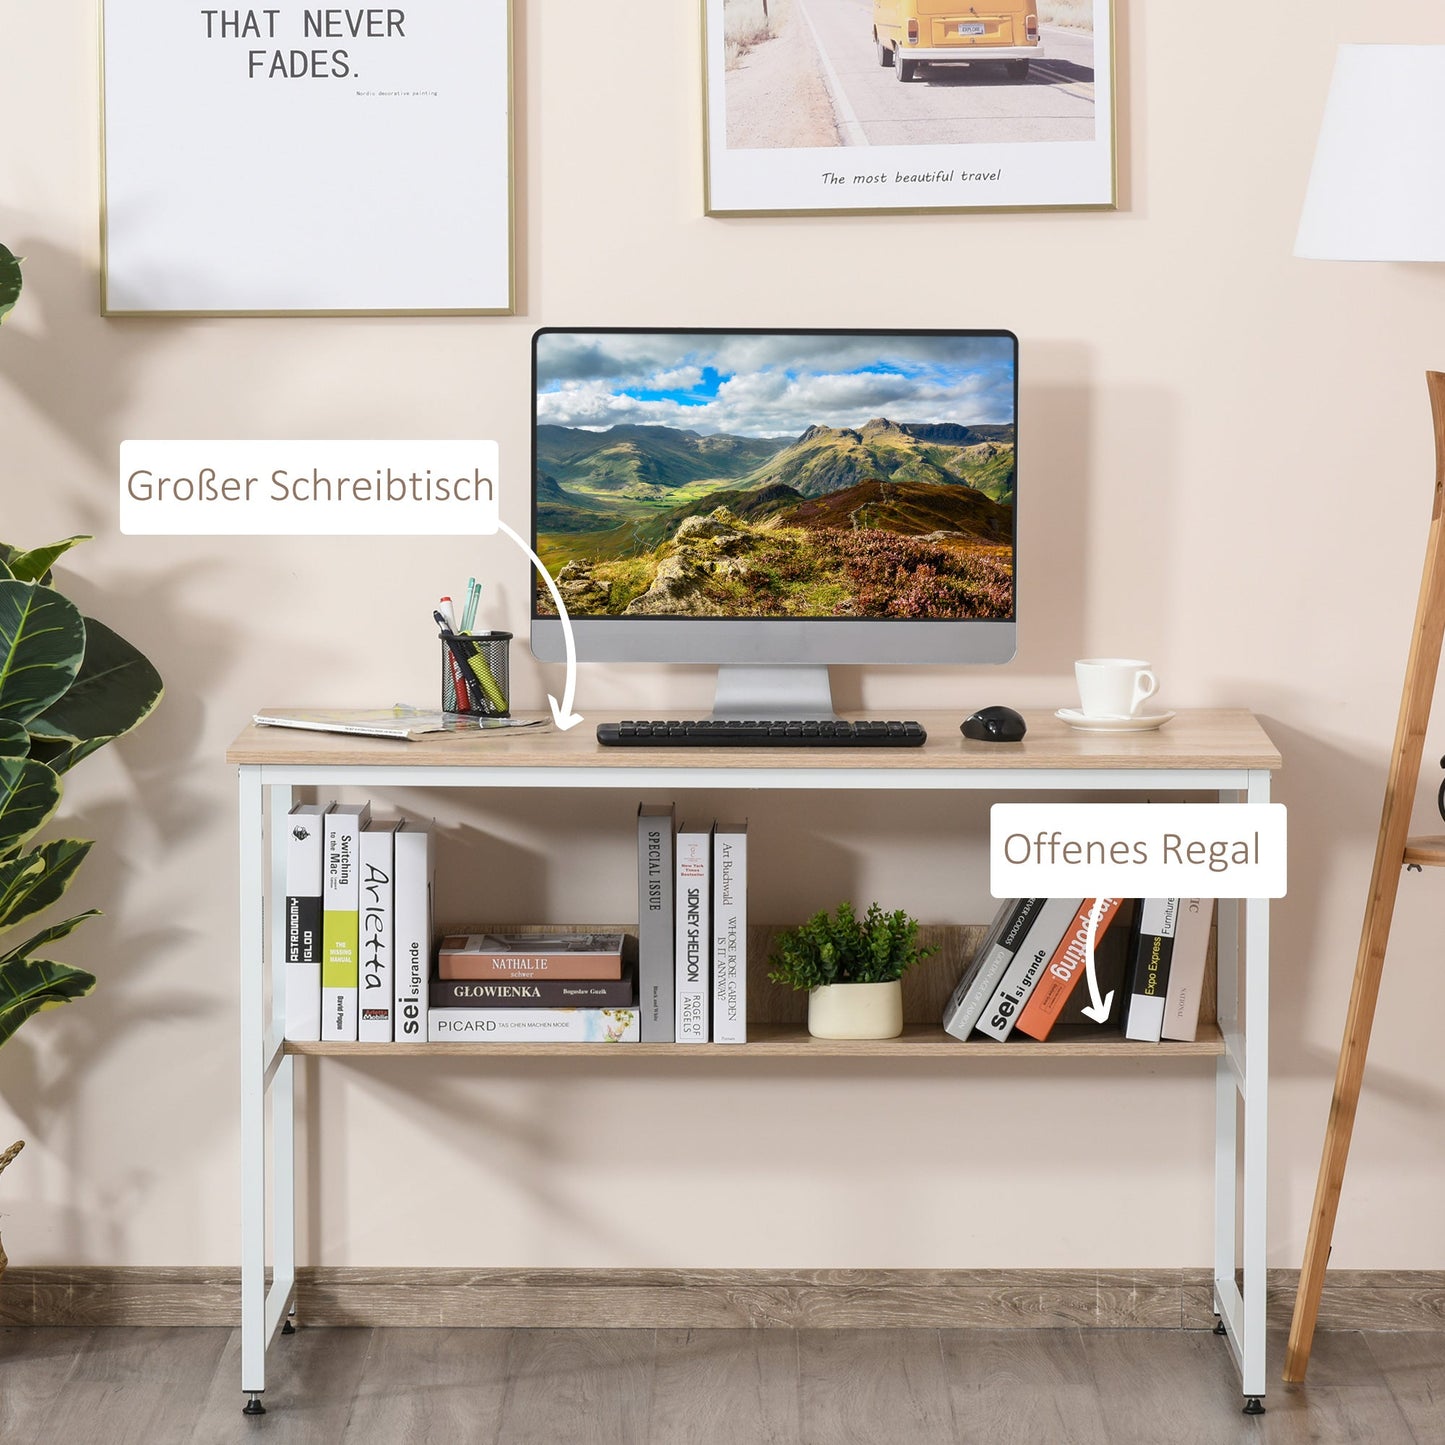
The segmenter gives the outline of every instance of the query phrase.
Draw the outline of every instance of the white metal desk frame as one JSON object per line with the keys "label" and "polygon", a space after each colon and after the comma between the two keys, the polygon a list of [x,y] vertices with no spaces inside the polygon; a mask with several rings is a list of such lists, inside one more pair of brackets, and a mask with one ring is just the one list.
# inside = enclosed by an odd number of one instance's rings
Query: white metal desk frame
{"label": "white metal desk frame", "polygon": [[[296,1279],[294,1057],[284,1052],[284,920],[276,909],[271,920],[271,1009],[265,1007],[267,859],[267,817],[283,819],[291,808],[293,787],[605,788],[640,791],[694,789],[742,790],[1183,791],[1216,793],[1221,802],[1269,802],[1270,771],[1252,768],[883,770],[810,766],[782,770],[722,767],[666,768],[246,764],[239,766],[240,868],[242,1243],[241,1381],[247,1413],[262,1414],[266,1351],[293,1305]],[[1216,1062],[1214,1309],[1240,1373],[1247,1413],[1258,1413],[1265,1393],[1265,1325],[1268,1066],[1269,900],[1249,899],[1239,908],[1220,905],[1218,927],[1218,1021],[1226,1049]],[[284,831],[274,828],[269,869],[269,896],[284,897]],[[273,1281],[266,1289],[268,1187],[273,1212]],[[264,1115],[268,1095],[272,1106],[272,1158],[268,1169]],[[1236,1211],[1242,1224],[1242,1254],[1237,1256]],[[1240,972],[1244,973],[1243,1015],[1240,1009]],[[1236,1258],[1242,1270],[1243,1289],[1236,1283]],[[986,1048],[960,1057],[986,1058]]]}

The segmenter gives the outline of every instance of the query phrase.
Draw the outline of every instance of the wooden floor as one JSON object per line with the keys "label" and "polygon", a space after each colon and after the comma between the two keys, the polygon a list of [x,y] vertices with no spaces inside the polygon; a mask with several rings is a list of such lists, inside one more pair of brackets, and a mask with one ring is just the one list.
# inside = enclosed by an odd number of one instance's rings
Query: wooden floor
{"label": "wooden floor", "polygon": [[1225,1344],[1210,1333],[1142,1330],[774,1331],[303,1329],[273,1346],[266,1416],[243,1418],[236,1331],[196,1328],[0,1329],[0,1441],[10,1445],[221,1445],[231,1442],[465,1445],[705,1445],[935,1445],[1010,1445],[1231,1445],[1235,1441],[1389,1445],[1445,1441],[1445,1333],[1320,1333],[1307,1386],[1278,1384],[1284,1337],[1272,1338],[1268,1414],[1246,1419]]}

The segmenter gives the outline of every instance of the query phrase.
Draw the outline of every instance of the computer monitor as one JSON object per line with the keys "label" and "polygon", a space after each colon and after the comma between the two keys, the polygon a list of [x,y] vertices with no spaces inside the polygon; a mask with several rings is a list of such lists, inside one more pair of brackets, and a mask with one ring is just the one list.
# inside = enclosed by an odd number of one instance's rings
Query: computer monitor
{"label": "computer monitor", "polygon": [[[717,716],[806,717],[832,714],[827,664],[969,664],[1006,662],[1015,654],[1017,338],[1007,331],[546,329],[534,335],[532,543],[562,592],[581,661],[719,664]],[[549,590],[537,579],[532,605],[531,648],[542,661],[565,657],[562,625]]]}

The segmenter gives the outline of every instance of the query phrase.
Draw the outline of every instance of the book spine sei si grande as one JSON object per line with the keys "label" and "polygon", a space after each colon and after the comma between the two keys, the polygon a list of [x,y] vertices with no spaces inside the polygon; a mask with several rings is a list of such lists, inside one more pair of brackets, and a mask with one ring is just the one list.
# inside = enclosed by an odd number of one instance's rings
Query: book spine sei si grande
{"label": "book spine sei si grande", "polygon": [[428,991],[433,931],[433,840],[430,831],[404,822],[394,835],[394,971],[393,1040],[401,1044],[428,1041]]}
{"label": "book spine sei si grande", "polygon": [[356,1041],[358,1037],[360,858],[360,837],[370,815],[370,803],[358,805],[337,805],[324,815],[323,931],[321,1039],[325,1041]]}
{"label": "book spine sei si grande", "polygon": [[976,1024],[978,1030],[998,1041],[1005,1040],[1072,922],[1083,900],[1076,898],[1052,898],[1045,900],[1022,943],[983,1009]]}
{"label": "book spine sei si grande", "polygon": [[359,925],[359,1005],[358,1038],[361,1042],[393,1042],[394,989],[394,840],[398,824],[373,822],[360,836]]}
{"label": "book spine sei si grande", "polygon": [[1142,900],[1128,986],[1130,991],[1125,1018],[1125,1039],[1159,1043],[1162,1036],[1171,962],[1180,902],[1178,898],[1150,898]]}
{"label": "book spine sei si grande", "polygon": [[1014,958],[1046,900],[1038,898],[1008,900],[1001,906],[987,934],[960,980],[944,1012],[943,1027],[952,1037],[967,1040]]}
{"label": "book spine sei si grande", "polygon": [[285,1038],[292,1041],[318,1041],[321,1037],[322,884],[323,876],[324,815],[330,804],[307,803],[294,806],[288,816],[285,849]]}
{"label": "book spine sei si grande", "polygon": [[717,824],[713,840],[713,946],[712,1041],[721,1045],[746,1043],[747,944],[747,824]]}
{"label": "book spine sei si grande", "polygon": [[1215,899],[1180,899],[1179,904],[1161,1035],[1162,1039],[1190,1042],[1196,1039],[1210,934],[1215,910]]}
{"label": "book spine sei si grande", "polygon": [[643,1042],[674,1042],[676,1022],[675,1015],[675,807],[643,804],[638,809],[638,1001]]}
{"label": "book spine sei si grande", "polygon": [[[1125,900],[1119,898],[1089,899],[1083,900],[1018,1017],[1015,1027],[1019,1033],[1040,1041],[1046,1040],[1063,1010],[1086,976],[1090,918],[1097,902],[1101,905],[1095,931],[1095,947],[1103,941]],[[1095,1022],[1107,1022],[1107,1012]],[[1100,1007],[1105,1002],[1101,994]]]}
{"label": "book spine sei si grande", "polygon": [[692,1044],[709,1042],[710,964],[712,938],[710,916],[711,826],[683,825],[678,832],[676,852],[676,959],[675,1042]]}

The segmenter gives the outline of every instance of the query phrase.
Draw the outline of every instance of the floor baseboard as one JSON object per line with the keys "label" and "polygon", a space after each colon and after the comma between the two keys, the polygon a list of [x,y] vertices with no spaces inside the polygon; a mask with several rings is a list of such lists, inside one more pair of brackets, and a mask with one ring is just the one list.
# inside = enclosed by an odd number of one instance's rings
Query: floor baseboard
{"label": "floor baseboard", "polygon": [[[633,1270],[423,1269],[309,1268],[298,1272],[297,1315],[306,1324],[361,1327],[636,1328],[1159,1328],[1208,1329],[1214,1324],[1208,1270]],[[0,1326],[232,1325],[240,1314],[239,1273],[232,1269],[146,1267],[12,1268],[0,1280]],[[1445,1331],[1445,1271],[1334,1271],[1328,1276],[1318,1324],[1321,1329]],[[1269,1273],[1268,1315],[1271,1325],[1289,1324],[1298,1272],[1272,1269]]]}

